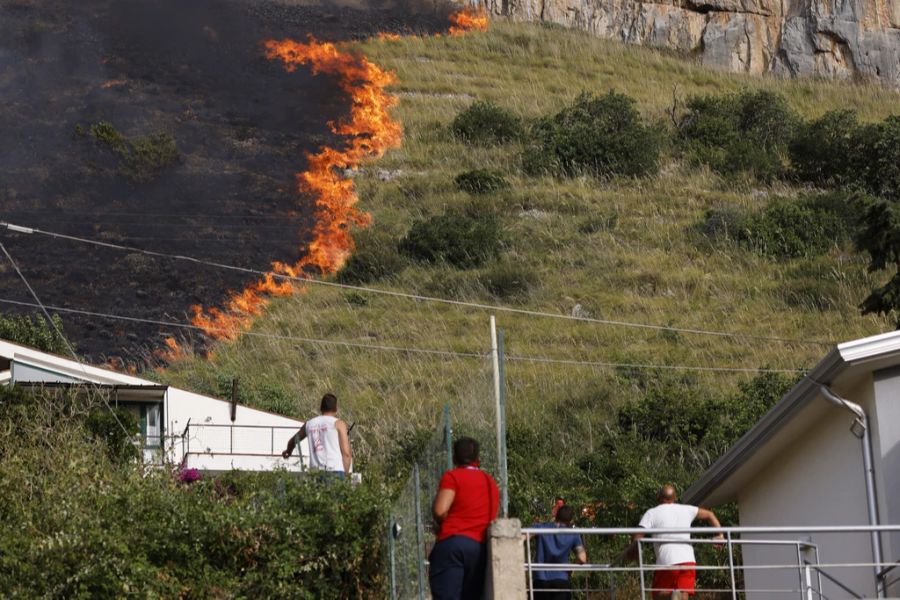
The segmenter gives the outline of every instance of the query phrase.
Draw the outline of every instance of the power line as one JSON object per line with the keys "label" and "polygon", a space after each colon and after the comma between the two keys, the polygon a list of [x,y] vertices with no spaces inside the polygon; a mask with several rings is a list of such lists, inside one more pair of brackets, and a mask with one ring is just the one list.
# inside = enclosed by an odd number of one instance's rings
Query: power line
{"label": "power line", "polygon": [[[339,340],[330,340],[296,336],[246,331],[241,335],[286,341],[292,341],[326,345],[332,345],[364,349],[411,353],[474,358],[483,358],[487,354],[474,352],[463,352],[372,344]],[[53,306],[48,306],[49,309],[57,312],[155,325],[193,330],[202,332],[211,331],[229,332],[233,330],[225,328],[205,327],[173,321],[150,319]],[[35,307],[39,306],[31,303],[0,298],[0,303],[22,306]]]}
{"label": "power line", "polygon": [[830,346],[832,342],[816,340],[807,340],[700,329],[657,325],[546,312],[535,310],[449,299],[340,283],[307,277],[301,277],[226,264],[184,255],[171,254],[122,245],[16,225],[0,221],[0,226],[17,233],[45,235],[49,237],[157,257],[190,262],[206,266],[241,272],[258,276],[271,276],[277,279],[383,295],[419,301],[438,303],[475,309],[598,324],[679,333],[809,345]]}
{"label": "power line", "polygon": [[783,369],[761,368],[724,367],[706,366],[674,365],[645,364],[641,363],[624,363],[589,361],[569,359],[560,359],[544,357],[505,355],[505,359],[511,361],[544,363],[585,366],[668,370],[684,370],[718,372],[776,373],[802,373],[807,369]]}
{"label": "power line", "polygon": [[[41,310],[46,318],[49,325],[52,326],[86,376],[87,372],[81,358],[75,351],[64,334],[61,330],[39,298],[19,268],[17,264],[1,241],[0,244],[0,249],[6,257]],[[102,394],[98,394],[110,413],[125,435],[127,439],[131,439],[131,433],[129,433],[106,399]]]}
{"label": "power line", "polygon": [[[228,215],[201,213],[150,213],[128,212],[88,212],[78,211],[77,215],[86,217],[92,215],[101,216],[118,216],[164,218],[182,218],[189,219],[200,218],[223,219],[257,219],[264,220],[309,219],[304,215]],[[10,212],[17,213],[28,213],[57,215],[61,214],[59,209],[16,209]]]}
{"label": "power line", "polygon": [[[539,356],[508,356],[504,357],[511,361],[562,364],[577,366],[608,367],[704,371],[713,372],[737,372],[741,373],[764,372],[793,373],[802,372],[802,369],[781,369],[734,367],[720,367],[681,365],[667,365],[589,361],[572,359],[561,359]],[[465,352],[372,344],[265,333],[249,331],[245,331],[242,335],[286,341],[295,341],[314,344],[338,346],[371,350],[483,359],[489,356],[489,352]],[[61,307],[50,306],[46,308],[62,313],[67,313],[102,318],[196,330],[203,332],[207,328],[179,322],[140,318]],[[37,307],[31,303],[0,298],[0,303],[20,306]],[[230,331],[222,328],[213,328],[213,330]]]}

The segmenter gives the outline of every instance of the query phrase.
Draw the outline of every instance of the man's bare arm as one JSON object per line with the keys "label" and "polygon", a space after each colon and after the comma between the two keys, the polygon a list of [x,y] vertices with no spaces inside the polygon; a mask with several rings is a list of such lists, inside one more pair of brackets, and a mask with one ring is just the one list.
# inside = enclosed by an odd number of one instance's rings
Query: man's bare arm
{"label": "man's bare arm", "polygon": [[296,441],[298,438],[301,442],[306,436],[305,423],[300,429],[297,434],[291,437],[288,441],[287,447],[282,453],[283,458],[288,459],[293,452],[296,446]]}
{"label": "man's bare arm", "polygon": [[[712,527],[721,527],[720,523],[713,511],[701,507],[698,508],[697,519],[705,521]],[[714,539],[723,539],[724,535],[722,533],[714,534]]]}
{"label": "man's bare arm", "polygon": [[345,473],[350,473],[352,465],[352,452],[349,439],[348,429],[346,424],[343,420],[338,420],[335,425],[339,438],[339,443],[344,470]]}
{"label": "man's bare arm", "polygon": [[437,493],[433,502],[432,509],[432,513],[435,533],[437,533],[442,522],[446,519],[455,497],[455,490],[442,488]]}
{"label": "man's bare arm", "polygon": [[646,536],[641,533],[632,534],[632,540],[628,547],[623,552],[614,562],[615,564],[624,563],[635,559],[638,554],[638,546],[639,540]]}
{"label": "man's bare arm", "polygon": [[574,549],[576,560],[575,559],[576,564],[587,564],[587,556],[585,548],[582,546],[576,546]]}

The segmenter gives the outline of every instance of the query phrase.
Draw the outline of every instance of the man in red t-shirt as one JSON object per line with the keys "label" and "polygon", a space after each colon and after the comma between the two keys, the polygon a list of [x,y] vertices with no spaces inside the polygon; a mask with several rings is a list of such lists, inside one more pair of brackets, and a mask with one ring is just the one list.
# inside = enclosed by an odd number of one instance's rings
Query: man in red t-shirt
{"label": "man in red t-shirt", "polygon": [[483,595],[486,567],[486,541],[488,525],[496,518],[499,504],[499,489],[494,479],[479,468],[479,444],[473,438],[463,437],[456,441],[453,448],[453,461],[456,467],[443,473],[432,508],[437,539],[429,557],[429,582],[433,600],[477,600]]}

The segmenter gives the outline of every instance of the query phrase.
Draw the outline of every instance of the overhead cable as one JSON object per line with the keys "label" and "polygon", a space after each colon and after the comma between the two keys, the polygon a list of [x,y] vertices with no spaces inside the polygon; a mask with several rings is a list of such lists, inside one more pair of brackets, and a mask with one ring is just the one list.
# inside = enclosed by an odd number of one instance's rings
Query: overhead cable
{"label": "overhead cable", "polygon": [[171,254],[106,242],[1,222],[0,226],[14,232],[41,235],[123,251],[157,257],[184,261],[211,267],[236,271],[259,276],[270,276],[277,279],[357,291],[426,302],[430,302],[483,310],[605,325],[690,334],[808,345],[831,346],[833,342],[818,340],[808,340],[720,331],[649,324],[546,312],[500,305],[471,302],[340,283],[307,277],[302,277],[226,264],[178,254]]}
{"label": "overhead cable", "polygon": [[[54,329],[69,351],[81,368],[83,373],[87,375],[85,366],[80,356],[76,353],[63,332],[52,318],[49,312],[27,280],[15,261],[1,241],[0,243],[0,250],[4,254],[23,283],[43,313],[49,325]],[[102,394],[98,394],[101,399],[112,416],[125,435],[127,439],[131,439],[132,435],[123,424],[104,396]]]}
{"label": "overhead cable", "polygon": [[[534,356],[505,355],[505,359],[511,361],[562,364],[577,366],[632,368],[744,373],[767,372],[795,373],[803,371],[799,369],[781,369],[734,367],[722,367],[604,362]],[[490,352],[465,352],[372,344],[339,340],[332,340],[248,331],[244,331],[242,335],[271,339],[372,350],[483,359],[489,356]],[[206,328],[187,323],[141,318],[62,307],[48,306],[47,308],[57,312],[132,322],[158,325],[199,331],[203,332]],[[31,303],[0,298],[0,303],[19,306],[37,307]]]}

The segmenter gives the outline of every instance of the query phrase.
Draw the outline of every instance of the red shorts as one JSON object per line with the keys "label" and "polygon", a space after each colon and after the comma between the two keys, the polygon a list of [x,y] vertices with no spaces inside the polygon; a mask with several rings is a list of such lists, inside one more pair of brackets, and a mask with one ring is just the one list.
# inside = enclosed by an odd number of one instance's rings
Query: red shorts
{"label": "red shorts", "polygon": [[[695,590],[696,570],[692,568],[682,568],[678,569],[655,570],[652,587],[657,591],[671,591],[676,590],[693,594]],[[687,563],[680,563],[675,566],[695,566],[696,562],[689,562]]]}

